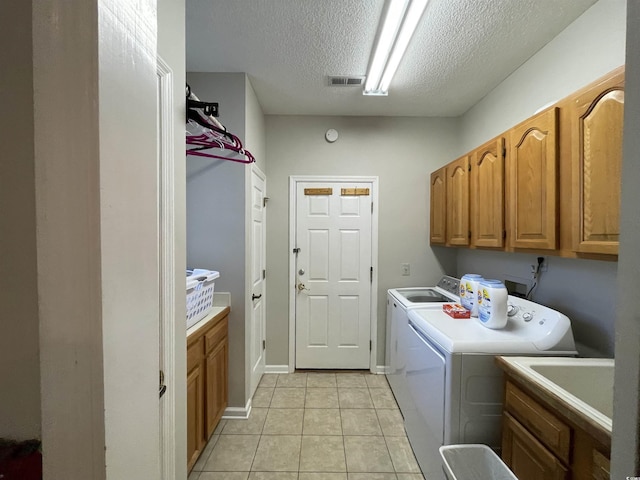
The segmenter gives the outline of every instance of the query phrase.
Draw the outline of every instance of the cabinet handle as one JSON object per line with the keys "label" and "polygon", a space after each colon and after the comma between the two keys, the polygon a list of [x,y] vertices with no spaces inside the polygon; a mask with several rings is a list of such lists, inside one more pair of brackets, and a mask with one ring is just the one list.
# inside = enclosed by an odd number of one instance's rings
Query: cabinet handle
{"label": "cabinet handle", "polygon": [[258,295],[253,294],[252,296],[252,300],[254,300],[258,299],[262,297],[262,294]]}

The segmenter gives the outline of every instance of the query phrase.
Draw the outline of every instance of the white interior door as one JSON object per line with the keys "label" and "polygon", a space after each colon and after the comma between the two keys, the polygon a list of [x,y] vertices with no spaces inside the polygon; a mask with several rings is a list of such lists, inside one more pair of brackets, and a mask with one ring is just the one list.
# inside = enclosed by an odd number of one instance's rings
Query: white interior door
{"label": "white interior door", "polygon": [[251,321],[250,356],[251,374],[251,384],[250,389],[252,395],[255,390],[265,369],[265,324],[266,314],[265,310],[266,300],[266,283],[265,256],[266,252],[265,239],[266,224],[265,205],[266,181],[265,176],[257,167],[253,166],[251,175],[252,179],[251,234],[251,292],[252,298]]}
{"label": "white interior door", "polygon": [[298,251],[296,256],[295,345],[295,368],[327,369],[331,368],[366,369],[370,368],[371,314],[372,229],[372,183],[344,182],[296,182],[296,247]]}

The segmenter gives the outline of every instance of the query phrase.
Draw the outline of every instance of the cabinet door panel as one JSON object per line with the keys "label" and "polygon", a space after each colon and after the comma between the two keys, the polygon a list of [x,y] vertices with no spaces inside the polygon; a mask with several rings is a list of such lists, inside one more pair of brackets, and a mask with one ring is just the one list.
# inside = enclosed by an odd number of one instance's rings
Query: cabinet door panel
{"label": "cabinet door panel", "polygon": [[600,83],[578,96],[572,104],[572,138],[574,189],[573,204],[574,236],[574,250],[578,252],[594,253],[617,254],[619,242],[620,204],[624,99],[624,73],[621,72],[603,83]]}
{"label": "cabinet door panel", "polygon": [[556,225],[557,207],[557,121],[558,108],[554,107],[527,120],[510,131],[511,153],[506,160],[509,172],[509,220],[512,246],[518,248],[557,249]]}
{"label": "cabinet door panel", "polygon": [[430,189],[430,243],[444,245],[446,242],[446,168],[441,168],[431,174]]}
{"label": "cabinet door panel", "polygon": [[213,433],[227,405],[227,368],[228,360],[227,337],[225,337],[213,350],[206,358],[206,400],[206,420],[207,424],[206,438],[209,438]]}
{"label": "cabinet door panel", "polygon": [[469,157],[465,156],[447,165],[446,169],[447,181],[446,187],[447,205],[447,244],[452,245],[469,245]]}
{"label": "cabinet door panel", "polygon": [[546,448],[509,414],[505,412],[503,419],[503,435],[502,458],[519,480],[567,480],[568,470]]}
{"label": "cabinet door panel", "polygon": [[204,419],[203,415],[204,409],[204,379],[202,372],[201,364],[197,364],[189,373],[187,377],[187,458],[188,470],[190,471],[200,455],[205,444],[204,429]]}
{"label": "cabinet door panel", "polygon": [[518,421],[531,432],[548,448],[559,458],[566,463],[569,463],[570,451],[571,432],[569,426],[541,405],[530,396],[510,382],[507,382],[505,390],[505,406],[514,417]]}
{"label": "cabinet door panel", "polygon": [[482,146],[475,151],[472,158],[471,173],[471,197],[470,201],[472,245],[483,247],[503,247],[504,241],[504,139],[500,137]]}

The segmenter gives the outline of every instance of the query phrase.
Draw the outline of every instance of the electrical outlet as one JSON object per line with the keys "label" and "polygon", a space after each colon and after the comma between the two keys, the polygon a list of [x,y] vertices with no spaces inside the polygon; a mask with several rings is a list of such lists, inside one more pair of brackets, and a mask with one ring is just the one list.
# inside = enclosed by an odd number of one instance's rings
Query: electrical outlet
{"label": "electrical outlet", "polygon": [[401,266],[402,272],[402,276],[410,276],[410,264],[408,263],[402,263]]}
{"label": "electrical outlet", "polygon": [[548,269],[548,261],[547,257],[543,257],[543,261],[541,265],[540,266],[540,272],[546,272]]}
{"label": "electrical outlet", "polygon": [[538,264],[540,258],[541,260],[542,258],[542,263],[539,263],[539,271],[542,272],[546,272],[548,269],[548,261],[547,257],[537,257],[536,260],[536,264]]}
{"label": "electrical outlet", "polygon": [[544,257],[537,257],[534,263],[530,265],[532,275],[536,276],[536,273],[545,272],[547,271],[548,267],[547,259]]}

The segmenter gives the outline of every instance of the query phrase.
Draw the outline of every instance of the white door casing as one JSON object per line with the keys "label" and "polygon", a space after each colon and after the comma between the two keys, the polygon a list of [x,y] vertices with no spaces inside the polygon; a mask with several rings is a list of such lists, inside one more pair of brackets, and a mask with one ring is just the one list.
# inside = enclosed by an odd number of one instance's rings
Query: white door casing
{"label": "white door casing", "polygon": [[167,390],[160,400],[160,472],[162,480],[172,479],[175,475],[176,429],[175,406],[176,377],[175,372],[175,292],[176,282],[174,237],[175,239],[174,176],[175,167],[174,156],[174,144],[173,71],[159,56],[157,60],[158,90],[158,166],[159,207],[158,211],[159,293],[159,335],[160,343],[159,370],[163,373],[164,381]]}
{"label": "white door casing", "polygon": [[252,297],[251,302],[250,339],[249,343],[251,376],[249,398],[252,397],[265,369],[265,348],[266,292],[265,268],[266,262],[266,240],[265,236],[266,226],[265,198],[266,194],[266,178],[264,174],[257,166],[253,165],[251,169],[251,256],[250,260],[251,284],[250,293]]}
{"label": "white door casing", "polygon": [[[377,222],[373,213],[378,179],[355,177],[292,177],[292,267],[290,281],[293,309],[294,346],[289,366],[292,371],[295,357],[295,368],[371,368],[375,366],[374,344],[376,336],[375,291],[374,276],[371,271],[375,264],[377,241]],[[369,189],[365,195],[343,195],[343,188]],[[324,191],[316,189],[331,189],[331,193]],[[299,249],[298,253],[293,253],[293,249]]]}

